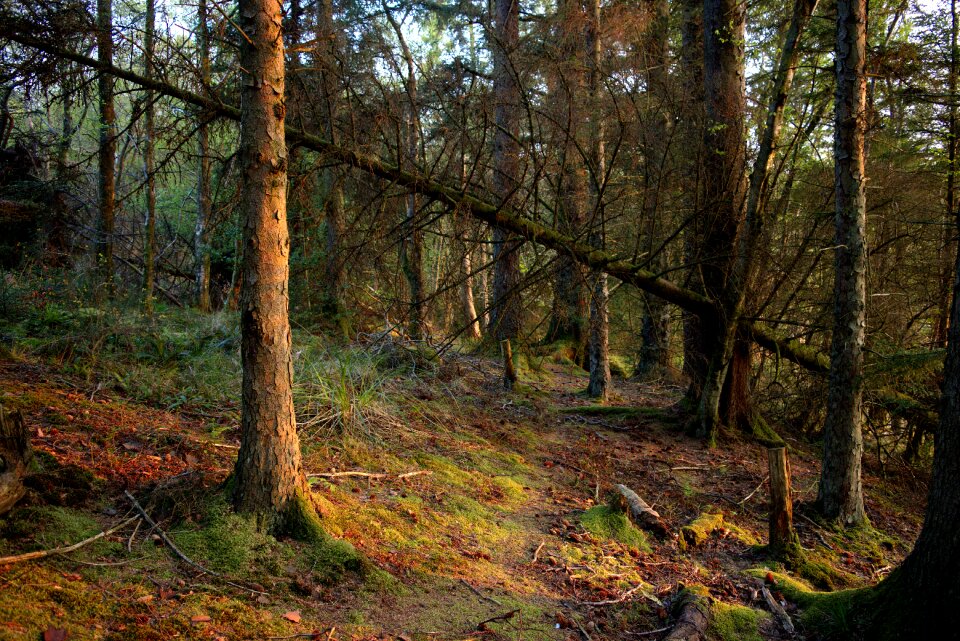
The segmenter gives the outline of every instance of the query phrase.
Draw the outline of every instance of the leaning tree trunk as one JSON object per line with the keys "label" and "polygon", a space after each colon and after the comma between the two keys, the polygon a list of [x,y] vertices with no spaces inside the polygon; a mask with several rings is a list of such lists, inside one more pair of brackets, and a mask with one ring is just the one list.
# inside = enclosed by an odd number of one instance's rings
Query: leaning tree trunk
{"label": "leaning tree trunk", "polygon": [[26,490],[23,483],[32,455],[28,434],[22,416],[19,412],[8,413],[0,405],[0,515],[6,513],[18,500],[24,496]]}
{"label": "leaning tree trunk", "polygon": [[[201,113],[198,125],[198,149],[199,161],[197,203],[197,215],[194,234],[194,251],[196,263],[196,279],[197,307],[201,312],[211,312],[210,285],[211,260],[208,233],[212,209],[211,192],[211,167],[209,145],[209,135],[206,115]],[[207,93],[211,80],[211,70],[207,0],[199,0],[198,9],[198,26],[197,33],[200,62],[201,93]]]}
{"label": "leaning tree trunk", "polygon": [[310,537],[313,511],[305,499],[307,485],[302,466],[293,405],[291,338],[288,316],[289,240],[286,213],[287,156],[284,135],[284,59],[281,32],[281,0],[241,0],[238,13],[242,29],[251,39],[241,39],[240,58],[242,97],[240,145],[240,164],[242,172],[243,257],[241,303],[241,346],[242,368],[241,445],[233,479],[234,505],[238,511],[255,514],[260,528]]}
{"label": "leaning tree trunk", "polygon": [[[496,37],[493,45],[495,120],[496,128],[493,147],[493,190],[500,203],[509,206],[519,185],[519,126],[520,86],[511,58],[519,43],[519,0],[496,0],[494,27]],[[493,247],[494,275],[491,326],[498,341],[514,340],[519,336],[521,327],[520,270],[519,253],[522,242],[497,225],[493,230]]]}
{"label": "leaning tree trunk", "polygon": [[[156,188],[154,151],[155,143],[155,93],[151,90],[146,91],[145,127],[144,171],[146,175],[146,200],[147,210],[144,246],[144,310],[149,316],[154,311],[156,213]],[[147,0],[145,27],[144,63],[146,77],[152,79],[154,75],[156,0]]]}
{"label": "leaning tree trunk", "polygon": [[835,130],[834,142],[836,207],[834,317],[826,421],[824,429],[823,460],[818,502],[822,515],[849,525],[859,524],[865,520],[861,483],[861,461],[863,446],[861,427],[861,409],[863,380],[863,351],[865,336],[866,281],[867,258],[865,232],[866,218],[864,148],[866,120],[866,78],[865,71],[867,0],[839,0],[837,7]]}
{"label": "leaning tree trunk", "polygon": [[[115,162],[116,158],[116,115],[114,105],[114,79],[111,75],[101,72],[98,77],[98,86],[100,117],[99,138],[99,215],[96,249],[98,261],[102,274],[101,279],[106,295],[112,297],[114,293],[114,239],[116,196]],[[101,65],[112,65],[113,48],[112,35],[112,0],[97,0],[97,59]]]}

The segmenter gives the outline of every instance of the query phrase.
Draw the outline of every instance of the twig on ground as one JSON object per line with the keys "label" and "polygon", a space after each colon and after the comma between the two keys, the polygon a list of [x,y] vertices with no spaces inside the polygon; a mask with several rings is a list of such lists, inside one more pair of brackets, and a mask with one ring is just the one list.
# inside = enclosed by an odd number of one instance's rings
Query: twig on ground
{"label": "twig on ground", "polygon": [[142,521],[138,518],[137,522],[127,541],[126,546],[128,553],[132,553],[132,543],[138,530]]}
{"label": "twig on ground", "polygon": [[464,579],[461,578],[460,581],[479,597],[482,599],[487,600],[493,603],[498,606],[503,607],[503,603],[492,597],[487,595],[485,595],[481,592],[474,586]]}
{"label": "twig on ground", "polygon": [[532,564],[538,563],[539,555],[545,545],[545,541],[542,541],[535,550],[531,563]]}
{"label": "twig on ground", "polygon": [[9,565],[24,561],[39,559],[55,555],[64,555],[74,551],[109,535],[119,530],[128,525],[132,522],[141,519],[139,515],[129,518],[118,525],[72,545],[49,550],[45,550],[4,557],[0,557],[0,566]]}
{"label": "twig on ground", "polygon": [[642,587],[642,583],[623,593],[618,598],[600,601],[586,602],[581,602],[581,605],[594,607],[610,605],[624,602],[628,599]]}
{"label": "twig on ground", "polygon": [[795,629],[790,617],[783,607],[779,604],[765,585],[761,585],[761,590],[764,598],[771,610],[779,620],[785,631],[793,635]]}
{"label": "twig on ground", "polygon": [[745,497],[738,502],[738,505],[742,505],[745,503],[757,493],[769,479],[769,476],[765,476],[758,486]]}
{"label": "twig on ground", "polygon": [[629,631],[625,633],[632,636],[649,636],[666,632],[672,629],[670,625],[666,627],[648,631],[640,632],[631,632]]}
{"label": "twig on ground", "polygon": [[486,624],[501,621],[508,621],[521,611],[518,608],[505,613],[491,617],[477,624],[476,629],[484,632]]}

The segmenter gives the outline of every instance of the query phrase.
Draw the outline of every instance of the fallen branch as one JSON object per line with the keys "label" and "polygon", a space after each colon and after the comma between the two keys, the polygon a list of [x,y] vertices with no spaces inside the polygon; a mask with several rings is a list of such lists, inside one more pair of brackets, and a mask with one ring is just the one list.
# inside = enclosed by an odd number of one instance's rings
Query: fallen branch
{"label": "fallen branch", "polygon": [[503,603],[496,599],[490,596],[485,595],[481,592],[474,586],[464,579],[459,580],[475,594],[482,599],[487,600],[493,603],[498,606],[503,607]]}
{"label": "fallen branch", "polygon": [[358,471],[333,472],[329,473],[315,473],[307,474],[308,478],[333,478],[356,477],[367,478],[373,480],[383,479],[393,477],[400,480],[421,475],[431,475],[433,471],[427,470],[419,470],[396,475],[384,473],[370,473]]}
{"label": "fallen branch", "polygon": [[545,540],[539,544],[534,553],[531,561],[531,565],[537,563],[541,551],[545,545]]}
{"label": "fallen branch", "polygon": [[505,613],[491,617],[477,624],[476,629],[479,631],[486,631],[486,624],[501,621],[507,621],[511,619],[521,611],[518,608]]}
{"label": "fallen branch", "polygon": [[778,603],[769,590],[765,585],[761,585],[761,590],[764,598],[771,610],[776,616],[786,632],[793,634],[795,630],[791,619],[789,615],[782,606]]}
{"label": "fallen branch", "polygon": [[38,551],[11,556],[4,557],[0,557],[0,566],[13,564],[24,561],[39,559],[55,555],[64,555],[86,546],[119,530],[136,520],[140,520],[141,516],[133,516],[113,528],[101,532],[84,540],[69,546],[48,550]]}

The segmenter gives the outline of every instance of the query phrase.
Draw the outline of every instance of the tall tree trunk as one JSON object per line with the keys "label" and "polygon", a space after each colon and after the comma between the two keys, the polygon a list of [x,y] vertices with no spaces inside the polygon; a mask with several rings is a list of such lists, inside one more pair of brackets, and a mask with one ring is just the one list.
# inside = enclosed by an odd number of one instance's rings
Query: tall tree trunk
{"label": "tall tree trunk", "polygon": [[[669,7],[666,0],[652,0],[652,21],[643,38],[642,47],[650,109],[649,125],[645,142],[645,186],[643,206],[644,231],[646,250],[651,257],[651,269],[659,273],[663,272],[664,262],[662,252],[656,254],[661,220],[661,197],[665,190],[664,179],[670,123],[668,88],[669,42]],[[669,368],[669,312],[664,300],[645,294],[641,334],[642,345],[635,373],[643,378],[658,378],[666,374]]]}
{"label": "tall tree trunk", "polygon": [[[519,44],[519,0],[495,0],[493,56],[494,70],[495,131],[493,146],[493,191],[499,202],[509,207],[519,186],[519,127],[520,85],[510,58]],[[500,227],[493,227],[493,248],[494,274],[491,324],[497,341],[514,340],[519,336],[521,328],[520,268],[519,253],[522,242]]]}
{"label": "tall tree trunk", "polygon": [[[594,215],[592,223],[591,244],[602,249],[604,245],[605,221],[603,198],[603,190],[606,173],[604,130],[601,97],[602,68],[601,9],[600,0],[590,0],[586,45],[590,71],[589,82],[591,112],[590,123],[593,175],[590,181]],[[600,270],[591,270],[593,290],[590,302],[589,371],[588,395],[606,401],[608,396],[611,378],[609,357],[608,288],[607,275]]]}
{"label": "tall tree trunk", "polygon": [[[322,310],[327,317],[336,320],[344,335],[349,335],[349,320],[345,313],[344,299],[345,281],[342,259],[340,253],[344,231],[344,197],[341,176],[336,167],[328,167],[323,170],[322,179],[324,197],[325,229],[325,250]],[[337,59],[337,31],[333,20],[333,0],[316,0],[316,29],[317,45],[315,51],[315,63],[321,74],[322,105],[323,111],[322,123],[327,139],[337,144],[340,138],[337,126],[340,110],[340,78]]]}
{"label": "tall tree trunk", "polygon": [[[407,283],[409,299],[408,326],[408,334],[414,339],[423,338],[425,329],[425,317],[424,313],[425,295],[423,272],[423,232],[419,228],[417,218],[417,195],[414,190],[407,196],[404,218],[404,236],[400,248],[400,256],[401,268]],[[409,164],[411,171],[417,167],[419,156],[419,130],[420,126],[419,113],[418,88],[415,62],[399,24],[384,1],[382,5],[389,21],[401,46],[406,68],[405,86],[408,104],[404,121],[406,149],[398,154],[401,166]]]}
{"label": "tall tree trunk", "polygon": [[865,331],[867,251],[865,233],[866,220],[864,144],[866,123],[866,79],[865,72],[867,0],[838,0],[837,9],[835,130],[834,142],[836,207],[834,315],[826,422],[824,428],[823,460],[818,502],[823,516],[853,526],[865,521],[861,483],[863,356]]}
{"label": "tall tree trunk", "polygon": [[956,231],[953,223],[958,211],[956,193],[958,136],[957,103],[957,79],[960,62],[960,50],[958,50],[958,23],[957,0],[951,0],[950,9],[951,28],[950,33],[950,55],[948,75],[948,130],[945,144],[947,151],[946,208],[947,220],[942,234],[940,258],[941,270],[941,281],[937,321],[934,330],[934,345],[939,347],[946,346],[948,331],[949,297],[952,279],[952,271],[954,256],[957,252]]}
{"label": "tall tree trunk", "polygon": [[[212,208],[211,199],[211,168],[209,144],[209,134],[205,116],[200,114],[201,121],[198,126],[198,148],[199,162],[197,204],[197,215],[194,238],[194,249],[196,264],[196,280],[197,306],[200,311],[207,312],[211,311],[210,289],[210,280],[211,260],[208,235]],[[197,33],[202,89],[202,93],[206,93],[211,81],[211,69],[208,18],[208,0],[199,0],[198,9],[198,26]]]}
{"label": "tall tree trunk", "polygon": [[[581,235],[587,216],[587,179],[583,153],[581,126],[585,113],[581,104],[586,96],[585,77],[585,57],[589,52],[585,51],[583,30],[584,16],[580,0],[560,0],[558,10],[557,76],[551,102],[556,105],[557,147],[561,153],[556,211],[556,227],[560,232],[572,237]],[[587,349],[590,311],[584,271],[580,263],[567,254],[562,253],[557,257],[553,282],[553,307],[545,338],[546,342],[569,341],[573,344],[575,362],[584,366],[588,364]]]}
{"label": "tall tree trunk", "polygon": [[[725,290],[734,258],[737,235],[744,213],[746,188],[745,104],[744,48],[745,6],[735,0],[704,0],[704,89],[707,125],[704,134],[704,146],[707,156],[704,166],[705,229],[701,241],[703,290],[714,301],[726,301],[729,297]],[[736,318],[730,316],[722,303],[716,317],[701,317],[701,333],[709,342],[709,360],[700,395],[696,432],[711,443],[715,442],[721,420],[720,403],[724,384],[734,352]],[[739,393],[748,393],[749,378],[730,381]],[[743,369],[735,369],[734,374],[740,374]]]}
{"label": "tall tree trunk", "polygon": [[[699,273],[699,240],[703,233],[702,206],[702,147],[705,116],[703,73],[704,60],[703,49],[703,4],[701,0],[682,0],[681,43],[680,59],[683,96],[678,124],[680,147],[680,175],[684,185],[681,195],[684,215],[689,221],[685,228],[683,241],[684,263],[688,266],[687,285],[691,291],[703,294],[702,278]],[[691,406],[699,398],[706,372],[707,358],[700,317],[686,310],[683,316],[683,373],[690,382],[686,400]]]}
{"label": "tall tree trunk", "polygon": [[242,367],[241,444],[233,480],[235,509],[256,515],[260,529],[286,532],[307,537],[318,534],[315,515],[307,499],[307,482],[302,466],[293,405],[291,337],[288,315],[289,241],[286,213],[287,159],[284,131],[284,60],[281,30],[281,0],[240,0],[238,15],[242,31],[251,38],[239,40],[242,96],[240,146],[240,165],[242,169],[243,267],[241,302],[241,347]]}
{"label": "tall tree trunk", "polygon": [[[101,281],[107,296],[112,297],[115,291],[114,272],[114,246],[116,191],[115,165],[116,153],[116,115],[114,105],[114,78],[105,72],[98,75],[98,88],[100,115],[99,138],[99,216],[96,253],[101,272]],[[101,65],[112,65],[113,46],[112,37],[112,0],[97,0],[97,59]]]}
{"label": "tall tree trunk", "polygon": [[[462,281],[460,285],[460,302],[466,338],[477,340],[481,338],[481,325],[477,314],[474,295],[474,281],[472,260],[473,249],[467,238],[470,228],[470,216],[465,212],[458,211],[455,215],[454,226],[455,235],[459,242],[461,277]],[[460,186],[463,191],[467,189],[467,103],[465,97],[461,105],[460,124],[460,159],[459,163],[460,173]]]}
{"label": "tall tree trunk", "polygon": [[[144,311],[151,316],[154,310],[156,202],[156,187],[154,154],[155,134],[155,93],[151,90],[146,90],[145,127],[144,171],[146,175],[146,231],[144,243]],[[156,0],[147,0],[146,5],[144,59],[145,77],[152,79],[154,75],[155,35]]]}

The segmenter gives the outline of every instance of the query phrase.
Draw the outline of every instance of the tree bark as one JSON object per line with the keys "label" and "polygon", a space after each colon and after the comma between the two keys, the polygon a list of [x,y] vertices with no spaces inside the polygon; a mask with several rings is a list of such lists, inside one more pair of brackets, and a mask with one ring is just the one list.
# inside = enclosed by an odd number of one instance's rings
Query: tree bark
{"label": "tree bark", "polygon": [[[424,337],[425,325],[424,303],[425,297],[423,270],[423,233],[417,223],[417,192],[413,190],[407,195],[403,226],[404,234],[400,249],[400,257],[401,269],[406,280],[409,298],[408,317],[408,335],[415,340]],[[406,77],[404,81],[408,104],[404,121],[406,149],[397,155],[401,159],[400,166],[407,164],[415,171],[418,163],[419,155],[419,131],[420,127],[418,93],[415,61],[407,44],[400,25],[393,16],[385,1],[382,6],[400,44],[406,67]]]}
{"label": "tree bark", "polygon": [[23,482],[28,470],[29,464],[32,458],[32,451],[27,430],[24,424],[23,418],[19,411],[8,412],[0,405],[0,515],[5,514],[26,492]]}
{"label": "tree bark", "polygon": [[[729,300],[726,289],[734,258],[737,235],[744,216],[746,189],[745,98],[744,48],[745,26],[745,5],[734,0],[704,0],[704,90],[707,126],[704,131],[704,146],[707,155],[704,165],[704,231],[699,247],[702,258],[701,273],[703,290],[709,298],[719,301]],[[696,433],[711,443],[715,442],[721,420],[720,411],[721,395],[734,349],[736,320],[728,306],[720,305],[714,318],[701,318],[701,335],[710,337],[707,369],[703,380],[698,411]],[[730,381],[737,394],[748,394],[748,379],[737,378]]]}
{"label": "tree bark", "polygon": [[[649,124],[645,139],[644,192],[643,208],[644,244],[653,271],[662,272],[664,267],[663,253],[657,251],[662,221],[661,198],[666,189],[665,178],[670,122],[668,87],[669,45],[669,7],[666,0],[651,0],[652,20],[642,39],[643,64],[647,70],[646,76],[648,100],[650,109]],[[669,369],[669,312],[663,299],[652,296],[643,296],[642,343],[635,374],[645,379],[655,379],[666,375]]]}
{"label": "tree bark", "polygon": [[[327,317],[336,320],[345,335],[349,334],[349,324],[345,312],[344,298],[345,282],[342,259],[340,253],[344,231],[344,196],[340,171],[334,167],[328,167],[323,170],[322,181],[324,191],[325,235],[325,250],[322,304],[322,310]],[[320,71],[324,131],[327,139],[336,144],[339,140],[337,122],[340,112],[340,78],[337,59],[337,33],[334,21],[332,0],[318,0],[316,4],[316,29],[317,45],[314,53],[316,66]]]}
{"label": "tree bark", "polygon": [[[211,312],[210,285],[211,260],[208,233],[212,209],[211,194],[211,169],[208,126],[206,120],[206,114],[200,114],[198,126],[198,151],[199,161],[197,203],[197,215],[194,236],[194,251],[196,263],[196,292],[197,308],[203,312]],[[211,82],[211,68],[207,0],[199,0],[197,32],[201,86],[201,92],[206,93]]]}
{"label": "tree bark", "polygon": [[[558,4],[557,19],[556,74],[550,102],[556,105],[556,147],[560,156],[559,179],[554,226],[564,234],[575,237],[582,233],[587,217],[587,172],[583,156],[584,142],[582,122],[587,115],[582,105],[587,95],[585,78],[586,56],[593,56],[584,46],[583,9],[579,0],[561,0]],[[555,264],[553,284],[553,307],[545,338],[545,342],[568,341],[573,344],[574,360],[578,365],[586,366],[590,311],[584,270],[578,261],[566,253],[560,253]]]}
{"label": "tree bark", "polygon": [[[590,65],[589,89],[591,110],[590,127],[592,162],[591,198],[593,209],[591,244],[595,247],[602,249],[605,242],[605,219],[603,193],[606,170],[605,134],[600,90],[602,78],[601,0],[591,0],[586,41]],[[588,395],[606,402],[611,380],[609,353],[608,281],[605,272],[593,269],[591,273],[593,284],[592,296],[590,300],[589,373]]]}
{"label": "tree bark", "polygon": [[867,0],[839,0],[837,7],[835,130],[834,142],[836,207],[834,315],[826,422],[824,428],[823,460],[818,499],[819,509],[826,518],[838,520],[845,525],[856,525],[865,521],[861,482],[862,432],[863,352],[865,337],[866,285],[867,256],[865,232],[866,220],[864,143],[866,126],[866,78],[865,73]]}
{"label": "tree bark", "polygon": [[942,267],[938,314],[934,332],[934,345],[940,347],[945,346],[947,342],[950,292],[954,259],[957,249],[955,219],[958,214],[956,191],[958,136],[957,101],[957,80],[960,63],[960,50],[958,46],[958,23],[957,0],[951,0],[950,9],[950,56],[947,82],[948,122],[948,130],[945,145],[947,152],[946,203],[946,222],[942,236],[940,255],[940,260]]}
{"label": "tree bark", "polygon": [[[98,76],[98,90],[100,115],[99,138],[99,214],[96,253],[101,272],[101,281],[106,295],[111,298],[115,292],[113,251],[114,243],[116,196],[115,162],[116,158],[116,115],[114,105],[114,76],[102,71]],[[112,28],[112,0],[97,0],[97,61],[102,65],[111,66],[113,53]]]}
{"label": "tree bark", "polygon": [[[519,0],[496,0],[495,5],[493,47],[495,119],[496,128],[493,145],[493,193],[503,206],[509,207],[519,187],[519,127],[520,85],[510,58],[519,44]],[[495,225],[493,229],[493,247],[494,275],[491,323],[497,341],[512,340],[515,344],[521,329],[520,266],[519,253],[522,242],[501,226]]]}
{"label": "tree bark", "polygon": [[[155,130],[155,94],[149,88],[146,93],[145,128],[144,171],[146,175],[146,225],[144,247],[144,311],[151,316],[154,310],[155,264],[156,210],[156,189],[154,148]],[[146,7],[144,57],[144,72],[146,77],[152,79],[154,75],[155,35],[156,0],[147,0]]]}
{"label": "tree bark", "polygon": [[233,478],[234,504],[238,511],[255,514],[261,529],[276,531],[300,529],[307,485],[302,465],[293,404],[291,338],[288,316],[289,239],[286,214],[287,155],[284,134],[284,59],[281,32],[281,0],[240,0],[238,16],[241,28],[251,39],[241,39],[240,58],[242,96],[240,158],[243,175],[242,203],[244,252],[240,310],[241,316],[242,395],[241,444]]}
{"label": "tree bark", "polygon": [[767,449],[770,484],[769,546],[776,555],[797,541],[793,528],[793,508],[791,492],[791,479],[789,463],[785,446]]}

